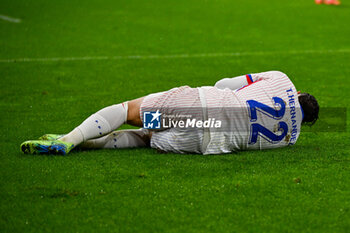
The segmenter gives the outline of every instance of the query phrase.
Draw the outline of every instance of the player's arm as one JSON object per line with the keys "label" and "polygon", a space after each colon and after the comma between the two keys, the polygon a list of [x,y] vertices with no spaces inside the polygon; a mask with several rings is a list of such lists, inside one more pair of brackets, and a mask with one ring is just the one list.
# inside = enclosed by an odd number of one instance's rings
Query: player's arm
{"label": "player's arm", "polygon": [[219,89],[223,89],[228,88],[232,90],[235,90],[244,86],[249,85],[255,82],[260,80],[277,79],[281,79],[288,76],[285,74],[279,71],[267,71],[269,72],[265,72],[253,74],[249,74],[236,77],[232,78],[225,78],[221,80],[220,80],[214,85]]}
{"label": "player's arm", "polygon": [[241,76],[240,76],[232,78],[226,78],[222,79],[217,82],[216,81],[215,87],[217,87],[219,89],[223,89],[228,88],[232,90],[235,90],[242,87],[250,84],[253,83],[253,80],[251,75],[243,75]]}

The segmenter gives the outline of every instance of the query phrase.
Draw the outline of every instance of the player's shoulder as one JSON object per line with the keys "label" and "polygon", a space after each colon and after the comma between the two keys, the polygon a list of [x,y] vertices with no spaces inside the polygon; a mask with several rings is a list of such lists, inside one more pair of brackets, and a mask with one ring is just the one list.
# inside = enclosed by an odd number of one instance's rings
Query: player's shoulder
{"label": "player's shoulder", "polygon": [[260,73],[253,75],[255,81],[256,80],[264,80],[270,84],[268,85],[290,85],[292,82],[292,80],[288,77],[286,73],[282,72],[283,71],[271,70],[273,71],[268,71]]}

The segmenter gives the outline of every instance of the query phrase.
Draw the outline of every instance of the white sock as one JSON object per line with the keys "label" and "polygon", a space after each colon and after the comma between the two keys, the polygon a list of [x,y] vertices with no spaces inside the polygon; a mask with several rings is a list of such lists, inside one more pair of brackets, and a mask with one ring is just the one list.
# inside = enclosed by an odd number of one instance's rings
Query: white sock
{"label": "white sock", "polygon": [[100,137],[118,128],[127,121],[127,117],[128,105],[126,101],[125,103],[113,105],[105,108],[97,112],[89,117],[82,123],[77,127],[69,133],[61,138],[59,140],[72,143],[76,146],[83,142],[93,138]]}
{"label": "white sock", "polygon": [[132,130],[123,130],[115,131],[103,137],[95,139],[92,139],[85,142],[81,145],[81,148],[91,148],[89,149],[95,148],[93,149],[104,148],[115,149],[126,148],[145,147],[149,145],[149,134],[148,130],[144,129],[140,128],[142,129]]}

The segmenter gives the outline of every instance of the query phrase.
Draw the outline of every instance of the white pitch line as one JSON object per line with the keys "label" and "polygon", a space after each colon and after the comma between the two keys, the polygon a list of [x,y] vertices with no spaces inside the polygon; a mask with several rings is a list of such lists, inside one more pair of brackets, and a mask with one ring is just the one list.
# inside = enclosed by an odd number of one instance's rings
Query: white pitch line
{"label": "white pitch line", "polygon": [[13,23],[20,23],[21,21],[21,19],[17,18],[10,17],[5,15],[1,15],[0,13],[0,19],[5,20],[3,21],[7,21]]}
{"label": "white pitch line", "polygon": [[321,54],[344,53],[350,53],[350,49],[338,49],[336,50],[306,50],[274,51],[269,51],[247,52],[243,52],[221,53],[210,53],[188,54],[180,54],[158,55],[138,55],[116,56],[96,56],[74,57],[63,57],[41,58],[20,58],[4,59],[0,59],[0,63],[5,63],[28,62],[46,62],[69,61],[79,61],[102,60],[131,60],[154,59],[165,59],[188,58],[194,58],[227,57],[254,56],[277,55],[286,55],[309,54]]}

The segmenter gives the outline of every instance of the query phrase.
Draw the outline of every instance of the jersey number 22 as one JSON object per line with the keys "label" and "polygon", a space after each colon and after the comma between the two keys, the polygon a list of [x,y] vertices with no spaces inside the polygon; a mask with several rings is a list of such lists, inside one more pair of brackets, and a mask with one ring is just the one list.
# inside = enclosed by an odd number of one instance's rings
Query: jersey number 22
{"label": "jersey number 22", "polygon": [[[272,98],[276,106],[280,106],[280,110],[275,110],[274,108],[257,101],[253,100],[247,100],[246,102],[249,108],[250,121],[253,122],[257,121],[257,111],[262,113],[273,119],[278,120],[282,119],[285,113],[285,103],[281,98],[277,97]],[[257,141],[259,135],[271,143],[277,143],[281,141],[286,135],[288,131],[288,126],[283,120],[278,123],[278,131],[283,133],[277,135],[258,123],[252,123],[250,127],[250,135],[249,144],[254,145]]]}

